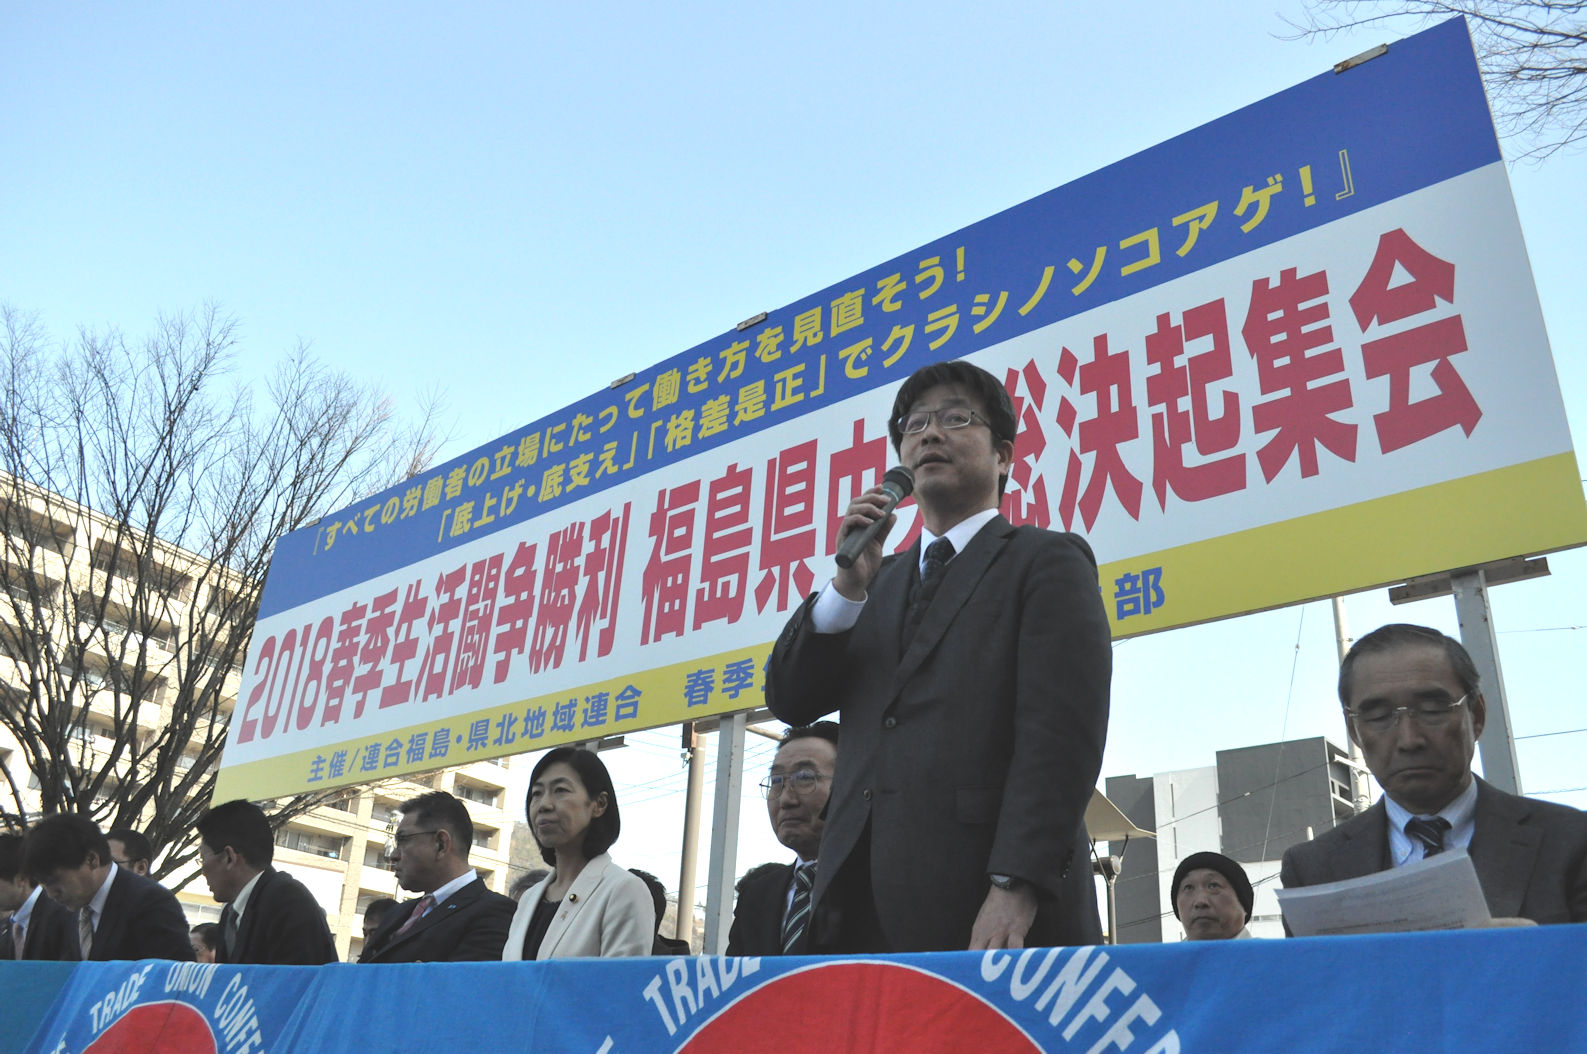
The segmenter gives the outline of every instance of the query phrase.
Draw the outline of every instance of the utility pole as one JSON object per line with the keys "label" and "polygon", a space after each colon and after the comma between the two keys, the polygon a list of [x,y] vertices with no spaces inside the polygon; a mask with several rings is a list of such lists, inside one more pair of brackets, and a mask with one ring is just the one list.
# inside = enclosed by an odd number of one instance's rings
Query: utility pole
{"label": "utility pole", "polygon": [[[1355,813],[1360,814],[1370,808],[1370,788],[1368,784],[1368,772],[1360,746],[1350,734],[1347,717],[1346,739],[1349,749],[1353,806]],[[1342,597],[1332,597],[1332,606],[1336,636],[1337,655],[1341,666],[1345,657],[1354,641],[1350,635]]]}
{"label": "utility pole", "polygon": [[693,944],[694,896],[701,802],[703,796],[704,760],[693,721],[682,724],[683,755],[688,765],[688,773],[682,853],[678,894],[678,908],[674,937]]}

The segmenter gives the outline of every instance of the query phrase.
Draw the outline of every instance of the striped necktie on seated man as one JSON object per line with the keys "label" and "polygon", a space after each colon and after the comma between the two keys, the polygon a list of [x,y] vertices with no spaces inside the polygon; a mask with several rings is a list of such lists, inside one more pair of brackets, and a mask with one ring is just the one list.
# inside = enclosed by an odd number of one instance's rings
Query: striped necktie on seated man
{"label": "striped necktie on seated man", "polygon": [[781,930],[780,943],[784,954],[792,954],[803,937],[808,922],[811,906],[811,897],[815,875],[816,863],[810,862],[796,866],[793,882],[793,894]]}
{"label": "striped necktie on seated man", "polygon": [[1429,819],[1413,817],[1405,823],[1405,831],[1407,835],[1422,845],[1424,858],[1437,855],[1447,848],[1444,837],[1451,827],[1450,822],[1442,817],[1435,816]]}

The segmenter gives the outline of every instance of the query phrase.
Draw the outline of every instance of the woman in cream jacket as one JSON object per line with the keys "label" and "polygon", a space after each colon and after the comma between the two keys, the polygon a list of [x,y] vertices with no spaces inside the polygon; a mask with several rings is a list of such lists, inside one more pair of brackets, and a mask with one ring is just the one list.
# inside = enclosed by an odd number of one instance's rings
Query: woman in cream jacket
{"label": "woman in cream jacket", "polygon": [[594,752],[562,746],[547,753],[534,768],[527,804],[527,819],[546,860],[554,867],[549,875],[522,895],[503,950],[503,960],[650,955],[655,931],[653,900],[643,881],[615,863],[606,851],[619,835],[620,822],[614,787],[606,768]]}

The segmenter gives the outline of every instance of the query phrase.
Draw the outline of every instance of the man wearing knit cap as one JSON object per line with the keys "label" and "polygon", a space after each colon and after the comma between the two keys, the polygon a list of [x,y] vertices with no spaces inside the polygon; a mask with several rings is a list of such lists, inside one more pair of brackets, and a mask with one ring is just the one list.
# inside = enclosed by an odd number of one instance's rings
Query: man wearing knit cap
{"label": "man wearing knit cap", "polygon": [[1172,884],[1171,907],[1183,926],[1187,940],[1216,940],[1252,937],[1246,926],[1251,916],[1254,902],[1253,888],[1242,866],[1231,858],[1215,852],[1200,852],[1183,859],[1176,870]]}

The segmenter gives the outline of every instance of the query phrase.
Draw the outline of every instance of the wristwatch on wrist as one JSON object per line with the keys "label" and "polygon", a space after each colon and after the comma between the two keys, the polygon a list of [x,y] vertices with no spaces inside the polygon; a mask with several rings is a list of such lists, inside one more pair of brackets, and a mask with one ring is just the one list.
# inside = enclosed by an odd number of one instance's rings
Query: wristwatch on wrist
{"label": "wristwatch on wrist", "polygon": [[1025,884],[1020,878],[1004,874],[991,873],[988,877],[992,885],[1004,891],[1015,891]]}

